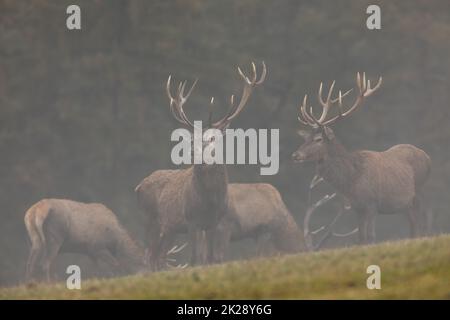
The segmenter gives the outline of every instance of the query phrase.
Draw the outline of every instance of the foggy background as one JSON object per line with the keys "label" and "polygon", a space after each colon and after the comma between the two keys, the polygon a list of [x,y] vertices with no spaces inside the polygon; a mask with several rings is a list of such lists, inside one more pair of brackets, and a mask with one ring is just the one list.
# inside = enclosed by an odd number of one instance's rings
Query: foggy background
{"label": "foggy background", "polygon": [[[48,1],[40,0],[28,1],[0,0],[0,285],[10,285],[22,280],[29,246],[23,219],[26,209],[42,198],[65,198],[86,202],[102,202],[112,209],[135,239],[142,241],[143,223],[133,190],[140,181],[154,170],[172,167],[170,133],[179,126],[170,114],[164,86],[170,73],[178,80],[200,80],[185,108],[192,119],[206,119],[210,96],[216,96],[215,116],[221,116],[227,110],[229,95],[240,94],[241,82],[235,67],[240,66],[248,72],[251,61],[267,63],[268,75],[264,84],[255,90],[245,110],[232,124],[233,128],[280,128],[280,170],[276,176],[259,176],[259,166],[229,166],[230,182],[270,182],[278,188],[292,213],[301,227],[306,205],[307,188],[314,173],[314,166],[293,164],[289,156],[302,142],[298,135],[297,108],[305,93],[309,94],[311,104],[318,107],[316,95],[320,81],[337,81],[337,87],[344,89],[354,87],[356,71],[365,71],[372,81],[383,75],[382,87],[348,118],[334,126],[336,134],[347,148],[381,150],[400,143],[411,143],[423,149],[432,157],[432,175],[427,186],[427,194],[436,217],[434,232],[450,232],[449,192],[450,188],[450,101],[450,0],[359,1],[240,0],[224,1],[181,0],[177,1]],[[410,231],[406,216],[377,217],[377,237],[379,241],[407,237]],[[382,30],[373,31],[366,29],[366,9],[369,4],[381,5]],[[81,8],[82,30],[69,31],[66,27],[66,7],[77,3]],[[329,222],[337,211],[332,203],[313,218],[314,227]],[[357,225],[354,215],[350,214],[338,224],[338,231],[349,231]],[[330,241],[329,247],[355,243],[355,237],[338,242]],[[71,263],[90,264],[84,257],[69,256]],[[331,190],[323,187],[315,192],[316,198]],[[233,247],[236,252],[243,249],[238,245]]]}

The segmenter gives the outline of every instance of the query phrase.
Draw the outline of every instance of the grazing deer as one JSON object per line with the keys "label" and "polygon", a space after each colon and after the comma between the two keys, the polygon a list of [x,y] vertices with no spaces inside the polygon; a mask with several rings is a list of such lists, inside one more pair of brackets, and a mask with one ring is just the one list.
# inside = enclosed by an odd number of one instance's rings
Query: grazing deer
{"label": "grazing deer", "polygon": [[[146,214],[148,219],[147,236],[149,245],[148,254],[157,269],[162,256],[170,245],[183,222],[187,223],[191,253],[191,265],[213,260],[212,252],[218,223],[228,211],[228,176],[225,164],[209,164],[202,162],[186,169],[174,170],[160,170],[156,171],[142,181],[136,188],[139,204]],[[255,66],[252,62],[253,72],[252,78],[246,77],[238,67],[238,71],[244,82],[243,92],[239,103],[235,105],[232,95],[229,111],[223,118],[216,122],[212,123],[210,113],[209,120],[209,127],[219,130],[223,133],[230,123],[244,108],[254,88],[264,81],[266,74],[266,67],[264,63],[262,73],[258,80]],[[174,98],[170,90],[171,76],[169,76],[166,87],[167,93],[170,100],[170,109],[174,117],[178,122],[192,130],[196,128],[184,112],[183,106],[194,89],[196,81],[184,96],[186,82],[181,82],[178,87],[177,94]],[[215,143],[214,139],[203,139],[203,149]]]}
{"label": "grazing deer", "polygon": [[[26,268],[26,277],[29,281],[35,272],[37,262],[41,262],[48,281],[50,278],[50,266],[59,253],[80,253],[88,256],[96,263],[103,261],[116,267],[120,267],[125,271],[132,273],[145,270],[144,251],[138,246],[121,225],[112,211],[102,204],[94,203],[88,204],[69,200],[55,199],[43,199],[35,204],[26,212],[24,220],[31,243],[31,248]],[[176,253],[180,249],[173,247],[169,253]]]}
{"label": "grazing deer", "polygon": [[218,238],[214,253],[218,261],[222,261],[227,251],[231,240],[235,241],[243,239],[252,238],[257,241],[265,236],[269,236],[269,239],[273,246],[278,252],[287,253],[296,253],[304,250],[304,244],[302,231],[298,227],[294,219],[285,204],[278,190],[270,184],[262,183],[256,183],[254,184],[230,184],[228,188],[229,200],[229,211],[222,219],[218,227]]}
{"label": "grazing deer", "polygon": [[[396,145],[383,152],[370,151],[366,150],[350,152],[340,143],[329,126],[338,120],[346,117],[359,107],[365,99],[374,93],[380,87],[382,80],[381,76],[375,87],[371,88],[370,80],[366,81],[365,73],[362,78],[358,72],[356,81],[358,90],[356,99],[351,107],[344,111],[342,100],[351,90],[343,94],[341,90],[336,100],[331,98],[335,82],[332,83],[325,101],[322,96],[322,82],[319,89],[318,99],[323,108],[320,117],[316,118],[311,107],[307,107],[307,96],[306,94],[301,105],[298,120],[312,129],[311,131],[298,131],[305,141],[292,156],[293,160],[297,162],[311,161],[316,163],[317,171],[319,175],[345,197],[358,216],[359,236],[361,243],[373,242],[375,238],[374,221],[376,214],[390,214],[398,212],[407,212],[410,223],[412,236],[418,235],[420,228],[421,211],[420,204],[421,191],[430,174],[431,159],[423,150],[408,144]],[[337,115],[327,118],[331,106],[337,102]]]}

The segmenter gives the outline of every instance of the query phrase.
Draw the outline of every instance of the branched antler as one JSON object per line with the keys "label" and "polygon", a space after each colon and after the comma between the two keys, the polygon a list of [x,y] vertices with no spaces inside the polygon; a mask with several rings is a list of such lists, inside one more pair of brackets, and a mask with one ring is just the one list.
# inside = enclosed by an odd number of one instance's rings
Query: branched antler
{"label": "branched antler", "polygon": [[[244,81],[243,91],[239,103],[235,105],[234,100],[234,95],[231,95],[230,100],[230,106],[226,115],[218,121],[213,123],[212,120],[212,106],[214,102],[214,98],[211,98],[210,103],[210,109],[208,123],[209,127],[222,130],[228,127],[230,123],[244,108],[254,88],[264,82],[267,72],[266,64],[262,61],[262,73],[258,80],[255,62],[252,62],[252,76],[250,77],[246,76],[238,66],[238,72],[240,76]],[[192,121],[189,120],[184,111],[183,106],[192,92],[197,82],[196,79],[186,94],[184,94],[187,82],[183,81],[179,83],[175,96],[172,95],[171,90],[171,77],[169,75],[166,86],[166,92],[170,101],[169,107],[172,114],[176,120],[182,124],[194,129],[194,125]]]}
{"label": "branched antler", "polygon": [[167,267],[177,269],[183,269],[187,267],[188,265],[187,263],[174,265],[171,263],[175,263],[178,261],[174,258],[171,258],[170,256],[177,253],[181,252],[187,245],[187,243],[182,244],[184,245],[178,246],[176,245],[170,249],[167,253],[167,259],[166,257],[167,262],[166,263]]}
{"label": "branched antler", "polygon": [[[337,196],[336,192],[330,195],[328,194],[322,197],[321,199],[314,203],[311,203],[312,195],[312,190],[323,180],[320,176],[316,174],[311,181],[308,194],[308,208],[303,223],[304,227],[304,231],[305,245],[309,251],[314,251],[320,249],[323,245],[329,238],[333,236],[338,237],[346,237],[358,232],[358,227],[347,233],[342,234],[334,232],[333,229],[334,226],[343,214],[348,209],[342,206],[339,212],[331,222],[330,224],[322,226],[315,230],[310,231],[310,221],[312,216],[316,211],[317,209],[336,197]],[[324,230],[324,233],[316,245],[315,243],[314,245],[312,236],[318,234]]]}
{"label": "branched antler", "polygon": [[[354,89],[350,89],[344,93],[340,90],[337,98],[332,99],[332,95],[335,83],[335,81],[333,81],[328,92],[327,97],[324,101],[323,96],[323,83],[320,84],[318,95],[319,102],[322,106],[322,113],[318,118],[314,115],[312,106],[308,106],[307,99],[308,95],[305,95],[302,103],[300,106],[298,120],[302,123],[311,127],[316,128],[330,125],[339,119],[347,116],[355,110],[355,109],[362,104],[363,100],[373,94],[381,85],[382,81],[382,77],[380,77],[375,87],[371,88],[371,84],[370,80],[366,80],[366,76],[364,72],[361,78],[359,71],[356,77],[356,83],[358,91],[358,94],[352,106],[345,111],[343,106],[342,99],[350,93]],[[338,103],[338,114],[335,116],[327,120],[327,116],[331,107],[334,103]]]}

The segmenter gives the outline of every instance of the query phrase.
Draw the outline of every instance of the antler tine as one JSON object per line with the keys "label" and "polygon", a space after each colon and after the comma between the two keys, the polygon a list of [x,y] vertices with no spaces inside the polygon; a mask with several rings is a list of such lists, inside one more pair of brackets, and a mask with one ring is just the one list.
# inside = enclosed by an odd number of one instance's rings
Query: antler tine
{"label": "antler tine", "polygon": [[[315,203],[309,206],[305,215],[304,222],[304,236],[306,244],[308,248],[308,249],[313,250],[314,246],[313,245],[311,236],[312,232],[310,232],[310,220],[317,208],[323,205],[332,199],[336,197],[336,193],[334,193],[330,195],[328,194],[323,197]],[[315,179],[314,177],[313,180]]]}
{"label": "antler tine", "polygon": [[361,105],[364,99],[364,98],[368,97],[374,93],[381,85],[382,81],[382,77],[380,77],[375,87],[371,89],[370,80],[366,80],[366,76],[364,71],[361,78],[361,73],[357,72],[356,78],[356,82],[359,93],[355,101],[351,107],[347,111],[343,112],[342,99],[345,94],[340,96],[338,99],[339,103],[339,114],[332,118],[322,123],[322,125],[328,125],[335,122],[338,119],[347,116],[354,111],[357,107]]}
{"label": "antler tine", "polygon": [[321,116],[317,119],[314,115],[312,106],[310,107],[308,113],[306,104],[304,99],[303,105],[301,107],[301,114],[303,119],[299,118],[299,121],[304,124],[308,125],[314,128],[316,128],[323,125],[332,104],[336,103],[338,101],[342,101],[342,98],[348,95],[353,89],[348,90],[343,94],[339,90],[339,97],[335,99],[332,99],[332,95],[335,85],[335,81],[333,81],[329,89],[326,100],[324,102],[323,95],[323,82],[321,82],[319,87],[318,94],[318,99],[323,108]]}
{"label": "antler tine", "polygon": [[212,123],[213,106],[214,102],[214,97],[211,97],[209,109],[208,122],[208,126],[211,127]]}
{"label": "antler tine", "polygon": [[185,100],[189,98],[198,81],[198,79],[195,79],[191,87],[188,92],[184,97]]}
{"label": "antler tine", "polygon": [[320,123],[324,121],[328,113],[332,102],[331,101],[331,96],[335,85],[335,81],[333,81],[328,92],[328,94],[325,102],[324,100],[323,102],[322,93],[323,84],[321,82],[319,89],[318,95],[320,104],[321,104],[323,108],[322,113],[318,120],[316,121]]}
{"label": "antler tine", "polygon": [[302,103],[299,107],[299,112],[298,117],[297,117],[300,122],[306,125],[311,125],[308,121],[306,117],[304,116],[303,111],[303,106],[306,105],[307,97],[307,95],[305,95]]}
{"label": "antler tine", "polygon": [[171,83],[171,75],[169,75],[166,86],[166,91],[170,101],[169,108],[172,114],[178,122],[183,123],[181,124],[186,124],[186,123],[179,114],[174,108],[175,108],[174,104],[176,104],[176,100],[173,97],[171,93],[170,87]]}
{"label": "antler tine", "polygon": [[171,269],[183,269],[187,267],[188,265],[187,263],[183,264],[173,265],[168,262],[166,262],[166,266]]}
{"label": "antler tine", "polygon": [[177,253],[181,251],[186,247],[188,243],[187,242],[185,243],[173,251],[173,253]]}
{"label": "antler tine", "polygon": [[185,243],[181,246],[176,245],[171,248],[167,253],[167,255],[174,254],[179,252],[183,250],[187,245],[187,243]]}
{"label": "antler tine", "polygon": [[[308,123],[308,125],[314,128],[316,128],[320,125],[316,119],[313,115],[308,113],[306,108],[307,108],[306,102],[307,100],[307,95],[305,95],[303,102],[303,103],[300,108],[301,110],[302,115],[304,118]],[[312,109],[311,107],[310,110]]]}
{"label": "antler tine", "polygon": [[258,85],[264,82],[267,72],[267,69],[264,61],[262,61],[262,67],[263,67],[260,79],[254,84]]}
{"label": "antler tine", "polygon": [[298,120],[304,124],[309,126],[313,126],[313,125],[305,114],[304,110],[307,103],[307,94],[306,94],[303,99],[302,104],[300,104],[299,109],[299,111]]}
{"label": "antler tine", "polygon": [[367,89],[366,74],[367,73],[363,72],[363,83],[362,81],[363,85],[363,87],[364,93]]}
{"label": "antler tine", "polygon": [[183,106],[189,97],[193,90],[198,80],[196,79],[189,90],[185,96],[184,93],[186,87],[187,81],[180,81],[177,90],[177,94],[175,98],[172,96],[170,87],[171,85],[171,75],[169,75],[166,85],[166,91],[170,101],[169,107],[171,112],[177,121],[194,129],[193,123],[189,120],[184,111]]}
{"label": "antler tine", "polygon": [[181,81],[179,82],[178,91],[178,95],[182,98],[183,98],[184,86],[185,88],[186,81]]}
{"label": "antler tine", "polygon": [[300,113],[297,118],[299,122],[300,122],[305,125],[310,125],[302,119],[300,115]]}
{"label": "antler tine", "polygon": [[316,174],[311,181],[310,184],[309,188],[312,189],[316,187],[320,182],[324,181],[323,177],[322,177],[317,174]]}
{"label": "antler tine", "polygon": [[352,231],[345,233],[339,233],[333,232],[332,235],[336,237],[346,237],[354,234],[358,232],[359,230],[359,228],[358,227],[354,228]]}
{"label": "antler tine", "polygon": [[244,86],[240,102],[235,106],[234,103],[234,96],[230,100],[230,107],[228,112],[225,117],[218,121],[212,124],[212,127],[219,129],[223,129],[227,127],[230,123],[242,110],[246,106],[247,101],[251,94],[254,87],[262,83],[264,80],[267,72],[266,67],[264,62],[262,62],[263,69],[261,76],[259,80],[257,80],[257,75],[256,66],[254,62],[252,62],[252,70],[253,74],[251,79],[245,75],[239,67],[237,68],[239,74],[244,81]]}
{"label": "antler tine", "polygon": [[167,255],[169,255],[175,252],[173,251],[176,250],[178,246],[176,245],[172,247],[167,253]]}
{"label": "antler tine", "polygon": [[250,80],[245,75],[242,71],[239,66],[237,68],[239,75],[243,78],[245,82],[250,83]]}
{"label": "antler tine", "polygon": [[171,80],[171,75],[169,75],[166,85],[166,91],[169,98],[171,102],[171,104],[174,99],[171,94],[170,88]]}
{"label": "antler tine", "polygon": [[256,66],[254,62],[253,61],[251,62],[252,66],[252,73],[253,71],[252,83],[255,83],[256,81],[257,74],[256,73]]}
{"label": "antler tine", "polygon": [[356,228],[349,232],[345,233],[338,233],[333,231],[333,229],[336,224],[344,213],[344,208],[341,208],[341,209],[331,222],[327,225],[324,225],[319,228],[315,230],[310,232],[310,234],[316,234],[320,232],[321,231],[325,231],[324,235],[321,237],[316,245],[313,245],[312,242],[311,237],[309,237],[310,243],[309,241],[310,248],[314,249],[312,250],[317,250],[321,248],[324,243],[332,236],[339,237],[347,237],[354,234],[358,232],[358,228]]}
{"label": "antler tine", "polygon": [[[184,265],[179,264],[175,266],[170,263],[172,262],[176,263],[178,261],[174,258],[172,258],[166,257],[166,265],[170,268],[184,268],[188,266],[188,264],[184,264]],[[169,250],[166,255],[168,256],[172,254],[175,254],[181,251],[187,246],[187,242],[180,246],[178,246],[176,245]]]}
{"label": "antler tine", "polygon": [[324,230],[326,226],[324,225],[315,230],[309,232],[309,234],[313,235],[317,234],[323,230]]}
{"label": "antler tine", "polygon": [[377,83],[374,88],[371,88],[371,84],[369,79],[366,92],[364,93],[364,97],[368,97],[369,96],[374,92],[381,86],[382,82],[382,77],[380,76]]}
{"label": "antler tine", "polygon": [[338,95],[338,98],[334,99],[331,100],[332,103],[335,103],[340,101],[341,100],[351,92],[353,91],[353,88],[352,88],[348,90],[344,93],[343,95],[341,90],[339,91],[340,97]]}

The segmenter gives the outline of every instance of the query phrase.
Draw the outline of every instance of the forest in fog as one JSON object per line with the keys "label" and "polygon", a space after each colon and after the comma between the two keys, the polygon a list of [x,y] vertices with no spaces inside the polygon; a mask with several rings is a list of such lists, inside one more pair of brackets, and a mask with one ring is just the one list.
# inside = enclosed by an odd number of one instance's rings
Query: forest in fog
{"label": "forest in fog", "polygon": [[[364,71],[373,81],[383,75],[383,85],[365,104],[347,119],[332,126],[336,134],[348,149],[382,150],[399,143],[411,143],[426,151],[432,159],[432,173],[426,187],[426,195],[435,216],[434,233],[450,232],[450,93],[450,2],[446,0],[357,1],[241,0],[219,1],[188,0],[166,1],[77,0],[82,12],[82,30],[66,29],[66,7],[74,1],[29,0],[25,1],[0,0],[0,285],[11,285],[23,277],[29,245],[23,219],[27,209],[41,198],[63,198],[86,202],[101,202],[113,210],[123,224],[139,241],[143,241],[143,218],[138,207],[134,190],[138,183],[154,170],[172,168],[170,133],[179,126],[169,111],[165,87],[169,73],[179,80],[199,78],[197,86],[185,108],[191,119],[207,120],[210,96],[216,97],[214,115],[219,118],[226,112],[230,95],[242,89],[236,67],[249,71],[250,61],[265,62],[268,72],[265,82],[254,93],[246,108],[231,126],[238,128],[280,128],[280,171],[274,176],[260,176],[259,166],[233,165],[228,168],[231,182],[267,182],[276,186],[299,225],[304,220],[309,182],[314,175],[314,165],[293,163],[291,155],[303,141],[296,133],[301,126],[297,120],[298,108],[305,93],[310,94],[312,105],[317,105],[316,92],[322,80],[328,85],[334,79],[342,89],[354,87],[356,71]],[[378,240],[396,239],[408,236],[408,224],[405,216],[382,216],[377,220]],[[368,30],[366,8],[371,3],[377,3],[382,9],[382,30]],[[320,211],[314,223],[317,227],[333,218],[337,206],[332,202]],[[339,222],[338,229],[349,230],[355,226],[356,218],[350,214]],[[315,191],[315,198],[331,191],[330,187],[322,186]],[[332,246],[355,243],[355,237],[328,244]],[[243,244],[232,247],[236,255],[247,250]]]}

